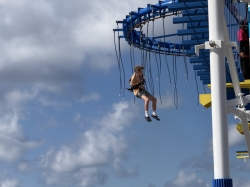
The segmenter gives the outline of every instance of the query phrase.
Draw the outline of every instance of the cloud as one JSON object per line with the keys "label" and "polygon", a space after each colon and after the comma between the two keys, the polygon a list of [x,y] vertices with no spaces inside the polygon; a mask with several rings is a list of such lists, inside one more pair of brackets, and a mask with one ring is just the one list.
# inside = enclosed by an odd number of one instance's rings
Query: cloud
{"label": "cloud", "polygon": [[[240,186],[243,187],[249,187],[250,185],[250,181],[246,182],[245,182]],[[236,187],[237,187],[237,186],[236,185]]]}
{"label": "cloud", "polygon": [[186,173],[183,171],[179,171],[178,176],[174,180],[166,182],[164,186],[165,187],[197,187],[209,187],[209,186],[203,179],[197,178],[196,174],[192,173],[190,174]]}
{"label": "cloud", "polygon": [[204,152],[198,155],[191,155],[180,163],[179,168],[184,169],[189,169],[193,170],[197,172],[203,172],[203,171],[207,173],[213,171],[213,152],[211,144],[211,140],[210,142],[207,142],[207,147],[204,151]]}
{"label": "cloud", "polygon": [[[112,28],[116,28],[115,20],[123,20],[130,11],[137,10],[137,7],[146,7],[147,5],[144,0],[136,1],[129,0],[121,4],[114,0],[109,0],[104,3],[96,1],[81,1],[77,0],[69,2],[57,0],[53,1],[48,1],[40,0],[36,1],[24,0],[19,0],[17,4],[10,1],[1,1],[1,18],[0,25],[2,29],[0,31],[0,50],[3,52],[0,60],[0,79],[22,83],[27,82],[33,84],[43,83],[56,86],[67,83],[70,81],[81,82],[80,70],[85,67],[96,70],[108,71],[117,64],[114,49]],[[169,29],[176,31],[175,26]],[[152,4],[157,3],[152,0]],[[168,22],[173,21],[169,18]],[[113,8],[110,8],[111,3]]]}
{"label": "cloud", "polygon": [[12,91],[6,95],[5,100],[6,98],[6,101],[10,107],[15,108],[13,107],[17,107],[28,101],[32,100],[37,94],[38,92],[35,90],[30,91],[26,90],[22,91],[18,90],[14,90]]}
{"label": "cloud", "polygon": [[25,115],[25,104],[34,100],[34,98],[38,95],[38,91],[35,89],[26,89],[22,91],[18,90],[19,89],[14,89],[14,90],[4,93],[0,100],[0,109],[1,113],[0,118],[0,162],[4,162],[11,163],[17,161],[23,157],[26,152],[30,149],[36,148],[36,147],[40,146],[41,142],[31,140],[25,135],[19,122]]}
{"label": "cloud", "polygon": [[24,108],[25,104],[26,104],[31,101],[38,95],[38,91],[35,89],[27,89],[21,90],[17,89],[13,89],[9,91],[7,89],[4,93],[4,91],[0,91],[2,96],[0,99],[0,110],[1,114],[12,111],[17,113],[21,116],[21,112]]}
{"label": "cloud", "polygon": [[0,181],[0,186],[3,187],[21,187],[20,183],[15,179],[7,179],[5,180],[1,182]]}
{"label": "cloud", "polygon": [[20,187],[22,186],[19,180],[16,179],[12,177],[10,173],[9,172],[5,170],[5,171],[2,170],[0,174],[0,186],[3,187]]}
{"label": "cloud", "polygon": [[[193,155],[181,162],[179,167],[182,168],[194,169],[197,173],[203,171],[208,172],[213,171],[213,161],[212,157],[213,151],[213,147],[212,140],[210,140],[210,142],[206,150],[200,155]],[[230,126],[229,124],[228,130],[229,146],[236,146],[243,145],[245,144],[244,137],[243,135],[239,134],[237,130],[236,129],[235,124],[231,124]],[[244,162],[243,161],[239,163],[239,161],[234,159],[230,163],[230,167],[241,172],[249,172],[250,166],[250,161]]]}
{"label": "cloud", "polygon": [[19,118],[17,113],[12,113],[14,114],[7,114],[3,116],[0,117],[0,161],[3,162],[13,162],[21,158],[26,151],[31,148],[35,148],[35,147],[39,146],[39,142],[29,140],[24,134],[21,129],[21,127],[18,123]]}
{"label": "cloud", "polygon": [[156,187],[155,184],[149,183],[148,187]]}
{"label": "cloud", "polygon": [[50,106],[57,108],[63,108],[71,106],[71,103],[68,101],[61,101],[53,99],[51,99],[51,98],[44,95],[39,95],[37,98],[38,102],[43,106],[49,107]]}
{"label": "cloud", "polygon": [[232,169],[236,170],[241,173],[243,174],[245,173],[249,173],[250,169],[250,160],[249,158],[245,160],[245,163],[243,159],[240,159],[239,161],[239,159],[231,161],[230,166]]}
{"label": "cloud", "polygon": [[229,124],[228,131],[228,136],[229,142],[229,146],[233,146],[238,145],[244,142],[245,140],[244,136],[239,133],[236,129],[236,125],[235,124],[231,124],[230,126]]}
{"label": "cloud", "polygon": [[[94,1],[74,1],[70,2],[57,0],[53,1],[45,1],[41,0],[35,1],[25,0],[21,0],[17,3],[13,3],[9,1],[1,1],[1,17],[5,18],[0,21],[1,30],[0,33],[0,47],[2,54],[0,61],[1,79],[7,77],[14,81],[41,82],[52,83],[69,80],[81,81],[78,71],[84,64],[93,69],[107,71],[116,64],[114,53],[113,38],[112,28],[116,26],[114,18],[123,19],[130,10],[131,5],[129,1],[122,4],[112,0],[101,3]],[[123,10],[125,12],[117,11],[110,11],[110,4],[117,9]]]}
{"label": "cloud", "polygon": [[161,108],[173,108],[175,107],[174,100],[174,95],[168,91],[167,90],[166,94],[161,96],[162,104],[160,102],[160,98],[161,97],[157,96],[157,100],[158,106],[156,107]]}
{"label": "cloud", "polygon": [[81,118],[81,114],[80,113],[76,113],[74,118],[74,122],[78,122]]}
{"label": "cloud", "polygon": [[97,93],[91,93],[93,94],[83,96],[80,100],[80,102],[84,104],[85,103],[91,101],[97,101],[102,97]]}
{"label": "cloud", "polygon": [[31,162],[27,160],[22,160],[24,161],[20,161],[17,166],[17,170],[22,173],[31,171],[32,167]]}
{"label": "cloud", "polygon": [[196,170],[194,171],[204,171],[208,172],[209,171],[213,171],[213,166],[212,153],[204,153],[201,155],[193,155],[186,159],[182,162],[180,164],[180,168],[191,168]]}
{"label": "cloud", "polygon": [[121,164],[129,159],[128,152],[129,147],[127,138],[124,132],[126,128],[130,126],[131,122],[135,116],[135,112],[130,108],[126,102],[122,102],[113,104],[112,111],[107,113],[103,118],[95,121],[96,125],[79,136],[75,144],[73,145],[64,145],[58,150],[52,148],[40,158],[39,166],[43,170],[41,181],[46,185],[53,185],[66,186],[70,184],[74,186],[73,184],[85,187],[94,186],[98,184],[104,184],[108,177],[107,168],[113,168],[118,177],[128,177],[137,176],[138,174],[137,168],[126,168]]}
{"label": "cloud", "polygon": [[233,186],[236,187],[249,187],[250,185],[250,181],[245,179],[246,178],[236,178],[234,179],[233,180]]}
{"label": "cloud", "polygon": [[113,165],[114,167],[115,173],[118,177],[122,178],[133,177],[137,177],[139,174],[139,168],[137,167],[127,169],[124,165],[117,160],[115,160]]}
{"label": "cloud", "polygon": [[[0,60],[0,79],[3,80],[13,86],[23,86],[22,84],[44,85],[43,90],[47,87],[62,87],[72,82],[81,83],[82,79],[79,71],[86,62],[84,59],[86,53],[91,53],[83,49],[84,44],[88,50],[86,42],[80,43],[75,37],[75,31],[77,28],[79,22],[83,22],[85,11],[79,10],[79,7],[85,7],[86,2],[76,1],[70,3],[58,1],[50,2],[41,0],[37,1],[21,0],[14,4],[9,1],[1,1],[1,13],[5,21],[0,21],[1,30],[0,33],[0,48],[3,53]],[[77,8],[80,12],[75,12]]]}

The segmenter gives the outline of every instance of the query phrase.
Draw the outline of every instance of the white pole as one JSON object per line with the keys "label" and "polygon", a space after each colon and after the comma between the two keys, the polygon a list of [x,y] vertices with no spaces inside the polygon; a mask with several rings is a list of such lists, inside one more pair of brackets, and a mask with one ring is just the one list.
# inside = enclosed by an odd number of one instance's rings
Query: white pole
{"label": "white pole", "polygon": [[[236,98],[240,93],[241,95],[241,91],[239,81],[238,74],[236,70],[236,67],[234,58],[232,50],[232,48],[228,47],[228,48],[224,50],[226,50],[226,54],[224,55],[228,58],[227,59],[229,66],[231,76],[234,90]],[[226,22],[224,15],[223,18],[223,22],[224,34],[225,40],[226,42],[230,42],[230,39]]]}
{"label": "white pole", "polygon": [[[214,172],[214,179],[226,179],[230,178],[229,165],[228,137],[227,117],[226,108],[226,84],[225,65],[225,61],[224,48],[215,48],[210,50],[210,61],[211,83],[211,92],[213,105],[212,106],[212,122],[213,144]],[[225,41],[223,26],[224,8],[224,0],[208,0],[209,20],[209,41],[219,41],[217,40]]]}

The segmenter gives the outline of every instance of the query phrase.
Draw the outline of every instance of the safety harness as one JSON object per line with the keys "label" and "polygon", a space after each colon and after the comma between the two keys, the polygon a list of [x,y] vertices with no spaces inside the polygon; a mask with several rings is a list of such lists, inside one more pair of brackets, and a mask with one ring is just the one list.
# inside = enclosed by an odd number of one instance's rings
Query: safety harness
{"label": "safety harness", "polygon": [[[142,78],[140,82],[141,83],[138,83],[135,85],[130,86],[130,88],[126,88],[128,91],[133,92],[134,89],[138,89],[141,85],[145,85],[146,82],[144,78],[143,78]],[[131,77],[129,80],[129,84],[131,81]],[[142,76],[143,77],[143,74]]]}

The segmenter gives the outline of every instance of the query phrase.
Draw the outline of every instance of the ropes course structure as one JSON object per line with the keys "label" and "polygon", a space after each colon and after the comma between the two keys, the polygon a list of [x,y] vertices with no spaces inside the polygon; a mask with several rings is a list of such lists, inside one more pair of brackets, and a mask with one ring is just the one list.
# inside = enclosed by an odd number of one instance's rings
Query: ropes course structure
{"label": "ropes course structure", "polygon": [[[195,75],[195,79],[197,75],[204,86],[211,87],[211,94],[200,94],[200,103],[207,108],[211,106],[213,100],[212,113],[213,141],[217,144],[213,144],[214,162],[214,174],[213,187],[232,187],[232,179],[230,179],[229,165],[228,146],[227,113],[233,114],[242,123],[237,125],[237,130],[245,136],[247,151],[241,151],[236,154],[238,158],[245,158],[249,157],[250,147],[250,138],[248,121],[250,121],[250,95],[249,91],[250,85],[250,80],[245,80],[241,70],[239,49],[239,45],[237,35],[241,20],[247,20],[250,0],[165,0],[153,5],[149,4],[144,8],[138,8],[137,11],[132,11],[121,21],[116,21],[117,28],[113,29],[114,35],[114,41],[117,60],[120,73],[120,90],[124,92],[125,86],[125,72],[121,52],[121,39],[125,39],[130,47],[130,63],[132,71],[135,65],[134,48],[140,49],[141,64],[144,68],[146,73],[151,74],[151,59],[153,54],[155,57],[155,63],[159,77],[162,70],[161,66],[162,58],[166,61],[169,78],[171,85],[171,78],[170,76],[167,56],[173,56],[173,63],[174,75],[173,79],[175,86],[175,105],[178,106],[178,101],[176,83],[177,78],[176,69],[177,57],[183,57],[186,74],[186,80],[188,80],[187,60],[192,64]],[[166,19],[172,18],[172,23],[182,27],[173,33],[167,34],[166,32],[170,26],[166,27]],[[154,84],[150,75],[146,84],[154,95]],[[155,21],[162,22],[162,33],[155,32]],[[151,30],[149,26],[152,25]]]}
{"label": "ropes course structure", "polygon": [[[137,12],[133,11],[129,13],[123,21],[117,21],[117,29],[113,29],[114,33],[119,31],[124,34],[118,36],[118,41],[121,38],[125,38],[129,45],[140,49],[149,53],[154,53],[167,55],[182,56],[190,57],[190,63],[194,64],[194,70],[198,70],[197,75],[201,77],[203,84],[210,84],[209,74],[209,51],[207,50],[200,50],[198,58],[193,47],[196,45],[202,44],[207,41],[209,36],[208,25],[208,4],[206,0],[189,2],[192,0],[168,0],[166,1],[160,1],[159,4],[153,5],[148,4],[146,8],[138,8]],[[228,14],[227,19],[231,37],[236,42],[236,33],[239,26],[239,22],[242,17],[237,13],[238,9],[231,1],[226,1],[225,13]],[[173,20],[173,24],[185,24],[187,29],[183,29],[179,30],[175,33],[166,35],[165,32],[164,17],[174,16]],[[153,36],[149,36],[148,31],[149,23],[161,18],[162,19],[163,27],[163,35],[159,36],[154,36],[154,26],[153,29]],[[174,36],[182,36],[182,40],[178,43],[174,43],[166,39],[168,39]],[[142,28],[146,23],[147,33],[143,34]],[[240,81],[244,80],[238,68],[238,73]],[[117,53],[119,64],[122,64],[121,59],[121,55]],[[230,74],[227,74],[227,82],[231,82]],[[190,37],[188,40],[184,40],[184,36]],[[142,59],[142,65],[144,65],[146,59]],[[238,54],[236,50],[234,54],[237,58]],[[121,24],[123,28],[119,28],[118,24]]]}
{"label": "ropes course structure", "polygon": [[[188,80],[187,57],[192,65],[195,73],[200,79],[204,85],[210,84],[210,64],[209,50],[205,50],[203,49],[199,51],[199,57],[195,52],[195,45],[203,44],[209,39],[208,20],[208,4],[207,0],[198,1],[182,0],[168,0],[164,1],[160,1],[158,4],[152,5],[148,4],[146,8],[138,8],[138,11],[132,11],[121,21],[116,21],[117,25],[117,29],[113,29],[116,54],[120,73],[120,90],[123,91],[123,95],[124,97],[125,79],[124,65],[122,59],[120,43],[120,39],[124,38],[130,46],[131,67],[135,66],[134,57],[134,48],[138,48],[141,52],[141,65],[150,72],[151,66],[150,59],[152,58],[151,54],[159,55],[158,60],[155,56],[158,72],[160,72],[161,58],[162,54],[164,56],[164,60],[167,62],[167,56],[173,56],[173,62],[175,62],[177,57],[183,56],[186,73],[186,78]],[[239,27],[239,22],[242,18],[239,13],[240,9],[240,3],[234,5],[231,0],[227,0],[226,5],[224,9],[229,29],[231,41],[236,41],[236,34]],[[176,33],[166,34],[165,17],[173,17],[173,24],[182,26],[182,29],[176,31]],[[240,70],[238,59],[238,51],[234,47],[234,58],[237,65],[237,71],[239,80],[242,82],[244,79]],[[154,27],[155,21],[162,19],[162,35],[156,36]],[[229,70],[228,64],[226,61],[226,79],[227,83],[233,82]],[[147,83],[153,94],[154,92],[154,86],[151,76]],[[170,42],[173,37],[179,37],[180,41],[176,42]],[[166,62],[170,83],[171,85],[171,80],[168,63]],[[152,22],[152,28],[151,35],[149,35],[149,23]],[[176,82],[176,73],[173,78],[174,82]],[[116,45],[116,39],[118,39],[118,48]],[[116,31],[118,34],[117,38],[115,35]],[[145,33],[143,31],[143,27],[147,27],[144,29]],[[176,93],[174,98],[177,98]],[[124,35],[120,35],[121,32]]]}

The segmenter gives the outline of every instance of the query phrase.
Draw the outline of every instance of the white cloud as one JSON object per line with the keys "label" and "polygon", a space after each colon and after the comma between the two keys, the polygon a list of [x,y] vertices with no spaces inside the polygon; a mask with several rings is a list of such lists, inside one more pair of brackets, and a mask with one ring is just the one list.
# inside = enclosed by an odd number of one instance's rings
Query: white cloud
{"label": "white cloud", "polygon": [[[94,1],[83,2],[83,1],[62,2],[57,0],[52,2],[40,0],[38,1],[21,0],[14,4],[8,0],[1,3],[2,15],[4,18],[0,25],[2,25],[0,33],[0,49],[3,51],[0,62],[0,69],[2,73],[8,71],[8,74],[2,74],[3,77],[13,75],[12,79],[22,81],[45,81],[49,84],[48,80],[54,81],[68,75],[68,78],[79,79],[79,74],[74,73],[86,64],[94,69],[104,70],[108,70],[116,64],[114,56],[114,51],[113,40],[112,29],[115,25],[115,21],[110,21],[119,15],[125,16],[127,12],[123,14],[119,11],[110,11],[109,4],[120,6],[120,3],[113,1],[102,3],[97,3]],[[18,69],[19,75],[13,73]]]}
{"label": "white cloud", "polygon": [[11,18],[7,15],[4,17],[4,22],[6,25],[10,25],[12,22]]}
{"label": "white cloud", "polygon": [[[245,182],[238,187],[249,187],[250,185],[250,181],[246,182]],[[237,187],[236,185],[235,187]]]}
{"label": "white cloud", "polygon": [[3,105],[1,106],[0,107],[1,110],[5,112],[8,110],[15,111],[15,112],[20,110],[27,102],[31,101],[37,96],[38,92],[38,91],[34,89],[28,90],[23,90],[23,91],[16,89],[14,89],[9,92],[5,92],[5,94],[1,101]]}
{"label": "white cloud", "polygon": [[233,179],[233,186],[236,187],[249,187],[250,185],[250,181],[244,178],[237,178]]}
{"label": "white cloud", "polygon": [[232,146],[239,145],[239,144],[244,142],[245,140],[244,135],[241,135],[236,129],[236,124],[231,124],[230,126],[229,124],[228,131],[228,136],[229,142],[229,146]]}
{"label": "white cloud", "polygon": [[117,159],[118,160],[115,160],[113,165],[114,167],[115,173],[118,177],[122,178],[133,177],[137,177],[139,174],[139,169],[136,167],[127,169],[122,163],[119,163],[121,162]]}
{"label": "white cloud", "polygon": [[18,163],[17,168],[17,170],[23,173],[23,172],[27,172],[31,170],[31,163],[28,161],[20,161],[22,162]]}
{"label": "white cloud", "polygon": [[83,127],[85,123],[84,123],[82,119],[83,119],[83,117],[80,113],[76,113],[73,119],[74,122],[77,123],[78,123],[79,127]]}
{"label": "white cloud", "polygon": [[22,186],[20,182],[20,181],[12,177],[10,173],[5,169],[3,169],[2,171],[1,169],[0,176],[0,186],[3,187],[20,187]]}
{"label": "white cloud", "polygon": [[78,122],[80,120],[81,116],[81,114],[80,113],[76,113],[74,118],[74,122]]}
{"label": "white cloud", "polygon": [[213,171],[213,162],[212,151],[208,150],[206,150],[203,154],[199,155],[193,155],[188,158],[187,158],[182,162],[180,163],[180,167],[183,168],[193,169],[200,172],[202,171],[209,172]]}
{"label": "white cloud", "polygon": [[97,101],[102,97],[97,93],[91,93],[93,94],[83,96],[80,100],[81,103],[85,103],[91,101]]}
{"label": "white cloud", "polygon": [[139,172],[134,168],[127,169],[122,165],[122,161],[126,161],[128,158],[128,146],[127,138],[124,133],[124,131],[131,123],[136,114],[128,105],[125,101],[120,103],[114,104],[112,108],[112,112],[108,112],[102,119],[96,120],[96,125],[81,135],[73,146],[67,145],[62,146],[60,150],[52,148],[44,155],[41,157],[39,165],[43,170],[43,177],[45,185],[65,185],[73,183],[83,187],[95,186],[97,184],[102,184],[107,180],[108,176],[104,168],[113,168],[119,177],[127,177],[136,176]]}
{"label": "white cloud", "polygon": [[155,184],[149,183],[148,187],[156,187]]}
{"label": "white cloud", "polygon": [[3,181],[0,183],[0,186],[2,187],[21,187],[20,183],[15,179],[7,179]]}
{"label": "white cloud", "polygon": [[[52,1],[36,0],[38,1],[20,0],[18,2],[4,1],[1,2],[1,11],[0,15],[3,19],[0,23],[1,28],[0,33],[0,50],[3,52],[0,60],[0,79],[18,82],[26,82],[38,84],[43,83],[56,86],[62,82],[73,81],[82,81],[79,70],[86,66],[96,70],[101,70],[108,71],[117,64],[114,51],[113,36],[112,28],[116,28],[115,20],[123,20],[130,11],[137,10],[137,7],[146,7],[148,3],[158,3],[153,0],[146,3],[143,0],[135,1],[130,0],[122,3],[114,0],[109,0],[104,3],[96,1],[73,1],[69,2],[56,0]],[[176,31],[175,26],[169,29]],[[112,9],[109,8],[112,4]]]}
{"label": "white cloud", "polygon": [[173,108],[175,107],[174,100],[174,96],[171,92],[167,91],[166,94],[161,96],[162,103],[161,105],[160,98],[161,97],[157,96],[157,107],[160,108]]}
{"label": "white cloud", "polygon": [[37,98],[38,102],[43,106],[47,106],[45,107],[51,106],[57,108],[63,108],[71,106],[71,103],[69,102],[64,101],[64,102],[58,100],[58,101],[54,99],[52,99],[43,95],[39,95]]}
{"label": "white cloud", "polygon": [[15,89],[8,91],[1,91],[0,106],[0,162],[11,163],[15,162],[23,158],[24,154],[30,149],[38,147],[42,143],[30,140],[23,131],[22,127],[20,124],[20,119],[23,119],[26,113],[26,109],[25,107],[27,103],[33,101],[36,96],[38,95],[38,91],[35,89],[25,89],[21,90],[17,89]]}
{"label": "white cloud", "polygon": [[9,114],[0,117],[0,161],[5,162],[13,162],[22,157],[23,155],[28,149],[36,147],[39,145],[39,142],[31,141],[26,137],[22,131],[21,127],[18,123],[19,118],[18,114],[14,113],[13,114]]}
{"label": "white cloud", "polygon": [[196,174],[192,173],[190,174],[186,173],[183,171],[179,171],[178,176],[174,180],[166,182],[164,186],[167,187],[185,187],[189,186],[196,187],[209,187],[209,186],[204,180],[197,177]]}

